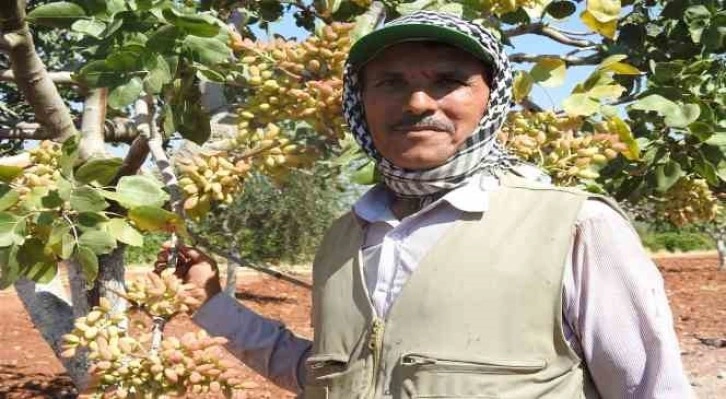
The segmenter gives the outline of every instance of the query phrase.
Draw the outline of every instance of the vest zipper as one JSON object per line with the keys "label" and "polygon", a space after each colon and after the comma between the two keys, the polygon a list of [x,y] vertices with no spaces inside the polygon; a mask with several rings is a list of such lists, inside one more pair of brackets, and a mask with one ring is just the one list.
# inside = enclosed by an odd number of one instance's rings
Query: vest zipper
{"label": "vest zipper", "polygon": [[376,391],[376,385],[382,351],[382,344],[385,324],[383,320],[375,316],[372,322],[370,336],[368,344],[369,349],[372,351],[373,359],[373,364],[369,388],[369,397],[373,399]]}

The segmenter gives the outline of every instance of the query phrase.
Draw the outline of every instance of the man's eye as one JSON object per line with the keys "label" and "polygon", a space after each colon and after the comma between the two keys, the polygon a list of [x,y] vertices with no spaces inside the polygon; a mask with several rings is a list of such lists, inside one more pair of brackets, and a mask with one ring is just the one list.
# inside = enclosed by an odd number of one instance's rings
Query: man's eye
{"label": "man's eye", "polygon": [[400,84],[400,81],[396,79],[384,79],[376,82],[375,87],[392,87],[396,86]]}
{"label": "man's eye", "polygon": [[467,82],[461,79],[459,79],[451,77],[446,77],[438,80],[439,85],[452,86],[461,86],[466,85]]}

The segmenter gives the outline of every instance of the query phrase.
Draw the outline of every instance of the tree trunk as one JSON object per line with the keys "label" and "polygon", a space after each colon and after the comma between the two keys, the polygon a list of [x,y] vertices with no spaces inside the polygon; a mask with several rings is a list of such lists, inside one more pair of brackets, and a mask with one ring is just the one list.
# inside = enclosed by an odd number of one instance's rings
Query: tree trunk
{"label": "tree trunk", "polygon": [[25,1],[17,0],[13,1],[5,1],[0,9],[0,21],[2,21],[2,40],[6,45],[11,66],[17,86],[33,109],[36,118],[44,128],[51,132],[54,139],[62,141],[75,134],[76,130],[69,109],[65,104],[41,60],[35,50],[33,38],[28,25],[25,21]]}
{"label": "tree trunk", "polygon": [[18,280],[14,285],[18,295],[30,317],[33,324],[60,360],[71,378],[75,386],[81,389],[88,384],[88,365],[86,355],[80,351],[72,359],[60,358],[62,339],[63,335],[71,332],[73,328],[74,314],[73,309],[67,298],[59,278],[57,277],[48,284],[39,284],[27,279]]}
{"label": "tree trunk", "polygon": [[720,263],[719,264],[719,271],[726,271],[726,243],[725,234],[719,234],[716,240],[717,249],[718,249]]}

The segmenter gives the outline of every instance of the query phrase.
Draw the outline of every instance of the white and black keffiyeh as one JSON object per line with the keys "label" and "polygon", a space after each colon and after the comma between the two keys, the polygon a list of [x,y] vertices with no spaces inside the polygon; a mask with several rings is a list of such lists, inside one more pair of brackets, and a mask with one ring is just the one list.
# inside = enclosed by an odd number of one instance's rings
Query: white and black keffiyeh
{"label": "white and black keffiyeh", "polygon": [[511,88],[513,80],[510,64],[499,40],[480,26],[446,13],[427,11],[419,11],[389,22],[386,26],[405,24],[428,24],[446,27],[466,34],[478,41],[492,58],[494,64],[487,111],[479,123],[475,131],[455,154],[442,165],[426,170],[409,170],[395,166],[388,160],[382,157],[375,147],[367,126],[357,71],[355,67],[349,63],[346,67],[344,79],[343,109],[346,120],[354,136],[365,152],[377,162],[377,167],[386,185],[398,195],[404,197],[424,197],[452,189],[461,185],[471,176],[481,171],[492,173],[509,169],[517,162],[517,158],[507,154],[496,140],[496,133],[502,125],[511,107]]}

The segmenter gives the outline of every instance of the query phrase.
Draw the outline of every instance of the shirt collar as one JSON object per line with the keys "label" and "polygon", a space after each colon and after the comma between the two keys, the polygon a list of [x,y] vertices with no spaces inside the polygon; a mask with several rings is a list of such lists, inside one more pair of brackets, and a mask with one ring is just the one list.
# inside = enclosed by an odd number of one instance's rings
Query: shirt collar
{"label": "shirt collar", "polygon": [[[452,190],[417,213],[421,214],[445,203],[460,211],[474,213],[488,210],[490,193],[499,187],[499,180],[494,176],[482,174],[477,174],[468,179],[466,183]],[[393,194],[383,185],[379,184],[367,191],[353,206],[353,212],[366,223],[384,222],[398,222],[390,209],[393,198]]]}

